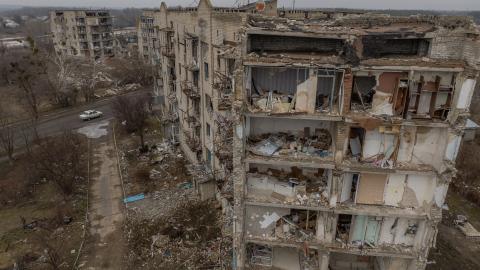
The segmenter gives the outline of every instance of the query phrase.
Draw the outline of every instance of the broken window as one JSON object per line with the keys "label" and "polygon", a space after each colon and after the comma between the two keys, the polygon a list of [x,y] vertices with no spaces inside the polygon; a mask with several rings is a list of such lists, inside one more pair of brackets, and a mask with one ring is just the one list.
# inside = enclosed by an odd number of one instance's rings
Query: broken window
{"label": "broken window", "polygon": [[209,79],[209,66],[207,62],[204,62],[204,77],[207,82]]}
{"label": "broken window", "polygon": [[362,216],[354,216],[350,236],[350,242],[355,245],[360,246],[365,246],[373,247],[377,245],[379,237],[381,226],[383,219],[382,217]]}
{"label": "broken window", "polygon": [[443,78],[437,75],[434,80],[427,81],[423,75],[421,75],[419,80],[414,83],[414,88],[410,94],[410,101],[408,105],[408,111],[411,118],[435,118],[445,120],[450,112],[454,89],[455,79],[456,81],[455,75],[451,75],[451,77],[446,76]]}
{"label": "broken window", "polygon": [[353,127],[350,129],[349,138],[349,150],[352,157],[356,157],[360,158],[362,153],[362,146],[364,141],[365,135],[365,129],[358,127]]}
{"label": "broken window", "polygon": [[430,45],[430,41],[426,39],[413,38],[407,39],[385,35],[380,36],[370,35],[364,37],[362,41],[363,45],[363,56],[365,57],[374,58],[392,56],[426,56],[428,53]]}
{"label": "broken window", "polygon": [[327,112],[331,112],[334,108],[338,101],[341,84],[343,82],[343,78],[344,74],[343,70],[335,70],[321,69],[317,71],[317,78],[316,101],[316,111]]}
{"label": "broken window", "polygon": [[304,37],[284,36],[250,34],[248,41],[249,41],[248,52],[265,53],[277,52],[286,53],[290,52],[295,53],[299,53],[335,55],[340,53],[344,45],[344,40],[340,39]]}
{"label": "broken window", "polygon": [[213,105],[211,97],[207,94],[205,94],[205,96],[206,108],[208,113],[212,113],[213,111]]}
{"label": "broken window", "polygon": [[210,137],[211,135],[211,128],[210,124],[207,123],[206,126],[206,133],[207,137]]}
{"label": "broken window", "polygon": [[341,195],[339,199],[340,202],[348,202],[352,203],[355,202],[355,198],[357,190],[358,182],[360,174],[356,173],[345,173],[343,177],[343,182],[342,191]]}
{"label": "broken window", "polygon": [[250,104],[253,110],[267,112],[274,114],[291,113],[302,113],[331,112],[335,110],[335,106],[338,102],[340,90],[343,86],[343,70],[326,69],[286,68],[252,67],[247,72],[249,73],[247,87]]}
{"label": "broken window", "polygon": [[375,95],[376,77],[374,76],[354,76],[353,83],[353,88],[351,97],[351,101],[350,108],[353,110],[359,110],[357,109],[364,110],[371,109],[374,93]]}

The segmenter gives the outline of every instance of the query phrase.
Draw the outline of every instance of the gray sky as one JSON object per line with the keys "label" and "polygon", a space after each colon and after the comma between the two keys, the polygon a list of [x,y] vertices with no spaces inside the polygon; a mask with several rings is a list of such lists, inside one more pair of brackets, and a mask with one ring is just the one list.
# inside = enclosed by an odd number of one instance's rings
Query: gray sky
{"label": "gray sky", "polygon": [[[385,9],[423,9],[446,10],[480,10],[480,0],[387,0],[296,0],[296,7],[325,7],[330,8],[335,7],[352,8]],[[4,4],[11,5],[46,6],[67,6],[98,7],[159,7],[161,0],[0,0],[0,5]],[[199,0],[166,0],[167,6],[180,5],[186,6],[191,4]],[[232,6],[238,0],[211,0],[214,5],[221,6]],[[292,6],[293,0],[279,0],[279,7],[283,6],[288,7]],[[241,0],[239,1],[247,2],[247,0]]]}

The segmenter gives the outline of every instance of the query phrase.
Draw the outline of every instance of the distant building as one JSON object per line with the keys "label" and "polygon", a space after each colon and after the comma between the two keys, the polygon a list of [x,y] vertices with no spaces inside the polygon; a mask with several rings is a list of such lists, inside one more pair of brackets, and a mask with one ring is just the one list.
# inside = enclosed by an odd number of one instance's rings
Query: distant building
{"label": "distant building", "polygon": [[5,28],[13,28],[11,29],[19,27],[19,23],[18,23],[11,19],[6,18],[3,20],[3,24]]}
{"label": "distant building", "polygon": [[114,54],[117,56],[128,57],[132,57],[138,54],[138,48],[137,27],[126,27],[124,28],[114,30]]}
{"label": "distant building", "polygon": [[108,56],[113,56],[114,52],[113,48],[114,40],[112,24],[112,17],[108,10],[57,10],[50,12],[51,31],[53,35],[53,41],[56,51],[62,54],[76,56],[83,56],[96,59]]}

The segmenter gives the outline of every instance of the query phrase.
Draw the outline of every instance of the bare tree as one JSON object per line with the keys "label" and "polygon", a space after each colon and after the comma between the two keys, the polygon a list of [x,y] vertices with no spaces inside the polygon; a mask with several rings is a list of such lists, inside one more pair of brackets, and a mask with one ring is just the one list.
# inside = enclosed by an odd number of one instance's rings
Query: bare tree
{"label": "bare tree", "polygon": [[119,120],[124,123],[125,128],[127,132],[136,132],[140,139],[140,144],[143,150],[145,148],[144,135],[145,129],[149,115],[149,111],[148,106],[150,99],[149,95],[144,94],[139,96],[134,97],[120,96],[115,99],[112,104],[113,111]]}
{"label": "bare tree", "polygon": [[38,119],[39,114],[40,94],[44,87],[42,59],[39,57],[38,50],[33,39],[29,38],[28,41],[31,45],[31,49],[30,53],[14,60],[10,64],[10,72],[14,74],[14,79],[22,92],[20,99],[26,106],[28,110],[34,119]]}
{"label": "bare tree", "polygon": [[41,52],[44,56],[44,61],[41,62],[43,66],[48,86],[49,91],[55,104],[59,105],[63,107],[67,107],[75,104],[78,93],[72,82],[74,76],[75,64],[76,64],[74,59],[58,53],[54,51],[46,52]]}
{"label": "bare tree", "polygon": [[109,60],[109,64],[112,68],[110,72],[112,76],[119,79],[118,84],[121,85],[136,83],[140,84],[144,86],[149,86],[153,84],[153,67],[145,63],[141,60],[137,58],[121,59],[123,58],[114,58]]}
{"label": "bare tree", "polygon": [[9,158],[10,162],[14,162],[14,156],[13,156],[15,148],[15,131],[14,127],[12,127],[10,122],[5,118],[1,118],[0,121],[0,145]]}
{"label": "bare tree", "polygon": [[80,91],[86,103],[93,101],[95,96],[94,96],[97,84],[96,71],[97,73],[97,65],[95,61],[90,61],[81,63],[77,66],[78,70],[76,76],[78,80],[79,84]]}
{"label": "bare tree", "polygon": [[39,173],[41,174],[51,181],[53,181],[62,192],[64,196],[69,196],[75,192],[75,182],[84,172],[84,165],[82,161],[82,154],[84,151],[84,145],[78,136],[66,130],[63,134],[57,137],[47,138],[44,139],[36,145],[32,158]]}

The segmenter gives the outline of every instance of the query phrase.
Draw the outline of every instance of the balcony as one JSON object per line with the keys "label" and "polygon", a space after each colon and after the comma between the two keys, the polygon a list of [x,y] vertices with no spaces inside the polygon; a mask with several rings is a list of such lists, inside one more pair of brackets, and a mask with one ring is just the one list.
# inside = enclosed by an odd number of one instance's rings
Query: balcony
{"label": "balcony", "polygon": [[198,87],[193,85],[193,83],[188,81],[183,81],[181,84],[181,88],[184,93],[189,97],[193,99],[200,99],[200,95],[198,89]]}
{"label": "balcony", "polygon": [[163,55],[170,58],[174,58],[175,56],[175,54],[172,47],[163,47],[161,51],[162,55]]}
{"label": "balcony", "polygon": [[228,111],[232,109],[232,96],[230,95],[222,94],[218,101],[218,110],[223,111]]}
{"label": "balcony", "polygon": [[185,66],[186,69],[193,72],[195,71],[199,71],[200,68],[199,67],[198,61],[196,61],[195,59],[191,61],[191,63]]}
{"label": "balcony", "polygon": [[191,132],[187,131],[183,131],[184,138],[185,142],[192,152],[200,152],[201,150],[201,144],[200,139],[192,134]]}

